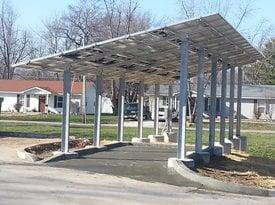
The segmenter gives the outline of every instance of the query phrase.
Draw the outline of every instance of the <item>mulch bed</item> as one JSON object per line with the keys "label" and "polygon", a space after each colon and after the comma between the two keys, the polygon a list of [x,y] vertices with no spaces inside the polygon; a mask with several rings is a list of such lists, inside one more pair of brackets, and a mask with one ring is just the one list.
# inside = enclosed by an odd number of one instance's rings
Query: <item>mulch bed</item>
{"label": "mulch bed", "polygon": [[[61,148],[61,142],[56,142],[52,143],[49,143],[37,145],[32,146],[25,149],[25,151],[33,154],[37,156],[42,159],[52,156],[54,151],[59,151]],[[69,143],[69,147],[72,151],[73,150],[84,148],[87,146],[92,145],[92,140],[84,139],[78,139],[76,140],[71,140]]]}
{"label": "mulch bed", "polygon": [[242,185],[258,187],[267,188],[271,189],[275,187],[275,160],[267,159],[266,158],[252,157],[245,154],[234,153],[226,157],[216,157],[212,158],[210,163],[206,165],[201,165],[196,167],[194,171],[199,173],[204,176],[211,177],[218,180],[226,182],[242,184]]}

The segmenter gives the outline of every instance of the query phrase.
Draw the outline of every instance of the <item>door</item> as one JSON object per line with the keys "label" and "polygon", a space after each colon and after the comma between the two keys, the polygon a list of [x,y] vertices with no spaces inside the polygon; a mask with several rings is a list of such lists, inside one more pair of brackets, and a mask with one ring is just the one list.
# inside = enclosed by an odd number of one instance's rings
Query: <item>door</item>
{"label": "door", "polygon": [[47,96],[39,96],[39,112],[44,113],[45,111],[46,97]]}

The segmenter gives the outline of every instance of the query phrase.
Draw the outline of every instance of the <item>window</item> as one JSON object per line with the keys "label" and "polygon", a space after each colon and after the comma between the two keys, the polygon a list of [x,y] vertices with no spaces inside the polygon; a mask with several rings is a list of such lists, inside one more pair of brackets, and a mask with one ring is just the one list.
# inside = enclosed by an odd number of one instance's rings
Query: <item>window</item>
{"label": "window", "polygon": [[30,107],[30,95],[27,95],[27,98],[26,107]]}
{"label": "window", "polygon": [[222,99],[218,98],[216,100],[216,112],[219,113],[220,113],[221,109],[221,100]]}
{"label": "window", "polygon": [[61,96],[54,96],[54,108],[62,108],[63,106],[63,97]]}
{"label": "window", "polygon": [[204,107],[204,111],[207,111],[205,112],[209,111],[209,102],[208,98],[204,98],[205,102]]}

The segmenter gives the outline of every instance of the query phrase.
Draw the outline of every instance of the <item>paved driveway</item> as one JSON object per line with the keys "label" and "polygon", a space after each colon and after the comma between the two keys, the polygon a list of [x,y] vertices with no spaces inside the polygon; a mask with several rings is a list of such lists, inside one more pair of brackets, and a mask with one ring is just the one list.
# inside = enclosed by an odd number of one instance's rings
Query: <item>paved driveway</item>
{"label": "paved driveway", "polygon": [[116,148],[106,151],[97,153],[76,159],[69,160],[56,162],[48,164],[51,166],[87,171],[91,173],[110,174],[110,175],[128,177],[134,179],[145,181],[156,182],[160,182],[174,185],[183,186],[190,186],[194,184],[184,179],[180,176],[175,173],[170,173],[167,168],[167,159],[170,157],[176,157],[176,145],[166,145],[158,144],[152,145],[140,144],[136,144],[132,146],[127,146]]}

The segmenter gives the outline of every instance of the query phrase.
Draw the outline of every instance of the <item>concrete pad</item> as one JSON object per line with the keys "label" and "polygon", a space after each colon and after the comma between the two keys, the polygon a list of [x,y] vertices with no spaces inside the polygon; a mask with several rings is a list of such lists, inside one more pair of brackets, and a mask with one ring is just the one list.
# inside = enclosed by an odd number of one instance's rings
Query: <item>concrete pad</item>
{"label": "concrete pad", "polygon": [[148,138],[132,138],[132,143],[150,143],[150,139]]}
{"label": "concrete pad", "polygon": [[239,137],[240,139],[240,151],[242,152],[246,152],[248,148],[247,143],[247,137],[245,136],[241,136]]}
{"label": "concrete pad", "polygon": [[172,158],[168,158],[168,168],[173,168],[175,167],[175,163],[181,162],[182,163],[186,166],[190,168],[193,168],[195,165],[194,160],[189,158],[182,159]]}
{"label": "concrete pad", "polygon": [[236,136],[233,136],[232,142],[233,146],[232,148],[235,150],[239,151],[240,149],[240,138]]}
{"label": "concrete pad", "polygon": [[162,135],[149,135],[148,138],[150,139],[150,143],[160,142],[164,142],[164,136]]}
{"label": "concrete pad", "polygon": [[224,147],[224,154],[227,155],[231,154],[231,149],[232,151],[233,143],[228,139],[226,137],[224,143],[222,143],[223,149]]}

